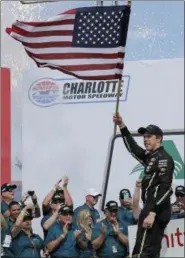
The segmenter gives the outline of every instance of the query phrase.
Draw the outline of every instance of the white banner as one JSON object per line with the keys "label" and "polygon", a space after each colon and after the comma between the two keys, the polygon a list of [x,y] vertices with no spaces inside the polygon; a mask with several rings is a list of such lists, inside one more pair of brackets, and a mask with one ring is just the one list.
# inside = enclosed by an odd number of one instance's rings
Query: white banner
{"label": "white banner", "polygon": [[[160,257],[183,257],[185,256],[184,247],[185,240],[184,235],[185,235],[184,228],[184,219],[179,219],[175,220],[172,220],[168,225],[165,231],[165,233],[163,237],[161,253]],[[128,230],[129,234],[129,238],[130,256],[131,256],[134,246],[136,237],[137,227],[138,226],[129,226]]]}
{"label": "white banner", "polygon": [[[118,80],[100,81],[86,81],[74,79],[68,79],[58,78],[54,79],[48,78],[41,78],[32,84],[29,90],[29,97],[33,104],[42,107],[47,107],[52,106],[58,104],[79,104],[107,102],[115,102],[117,98],[117,94],[118,90],[119,82]],[[120,101],[126,101],[129,86],[130,76],[124,76],[124,82],[122,81],[120,88]]]}

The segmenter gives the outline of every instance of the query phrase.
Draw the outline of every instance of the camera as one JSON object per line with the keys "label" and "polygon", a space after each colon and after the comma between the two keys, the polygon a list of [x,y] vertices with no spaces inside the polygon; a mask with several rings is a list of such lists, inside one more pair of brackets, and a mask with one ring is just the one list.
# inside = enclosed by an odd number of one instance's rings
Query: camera
{"label": "camera", "polygon": [[125,192],[124,195],[124,199],[130,199],[131,198],[131,194],[127,192]]}
{"label": "camera", "polygon": [[27,212],[27,216],[31,216],[32,214],[32,209],[28,209]]}
{"label": "camera", "polygon": [[36,191],[28,191],[28,195],[33,196],[35,192]]}
{"label": "camera", "polygon": [[181,207],[178,203],[175,203],[171,206],[174,208],[178,208],[180,210],[177,210],[173,213],[180,213]]}

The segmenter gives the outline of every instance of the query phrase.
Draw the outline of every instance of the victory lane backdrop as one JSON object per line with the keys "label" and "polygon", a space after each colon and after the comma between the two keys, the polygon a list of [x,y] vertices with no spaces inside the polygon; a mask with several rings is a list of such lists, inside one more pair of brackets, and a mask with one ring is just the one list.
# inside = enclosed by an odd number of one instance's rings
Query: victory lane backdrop
{"label": "victory lane backdrop", "polygon": [[[77,95],[78,91],[89,89],[87,84],[91,81],[71,80],[70,76],[61,77],[61,73],[57,71],[52,71],[46,68],[41,69],[31,69],[24,73],[23,88],[23,124],[22,128],[23,158],[23,191],[29,189],[30,185],[34,185],[34,189],[37,193],[41,201],[58,179],[66,174],[70,177],[69,188],[74,200],[75,207],[84,203],[84,192],[86,188],[93,187],[101,191],[102,187],[106,160],[110,137],[112,136],[114,126],[112,121],[112,117],[115,110],[116,97],[114,97],[114,102],[106,102],[97,97],[93,98],[93,103],[84,103],[84,101],[92,101],[92,99],[64,99],[71,104],[64,104],[58,100],[63,96],[63,92],[58,93],[55,87],[57,84],[59,89],[67,94]],[[131,131],[135,131],[141,126],[145,126],[152,123],[158,125],[163,129],[184,129],[184,108],[184,96],[183,59],[170,59],[168,60],[162,60],[135,62],[129,62],[125,63],[124,76],[130,76],[130,79],[126,101],[120,101],[120,113]],[[130,174],[138,163],[131,156],[128,160],[124,154],[126,151],[122,141],[119,138],[119,158],[117,166],[113,166],[111,172],[111,180],[109,180],[109,198],[118,200],[118,193],[114,189],[129,187],[134,187],[135,181],[139,177],[141,173],[136,173]],[[31,91],[36,82],[42,81],[44,77],[52,80],[54,89],[58,94],[51,93],[51,90],[35,93]],[[46,98],[48,102],[48,95],[51,97],[49,105],[44,106],[42,100]],[[175,140],[175,145],[183,158],[184,148],[182,152]],[[30,92],[36,96],[33,104],[33,99],[30,99]],[[103,84],[100,80],[96,85],[95,90]],[[104,91],[107,87],[107,82],[104,81]],[[61,87],[59,81],[65,79]],[[121,88],[123,93],[125,89],[126,85]],[[41,105],[37,102],[41,97]],[[114,86],[110,87],[109,90],[112,91]],[[71,103],[79,101],[83,103]],[[97,94],[92,92],[87,94]],[[177,68],[174,73],[174,67]],[[56,105],[51,103],[56,103],[60,102]],[[117,183],[119,178],[119,186]]]}

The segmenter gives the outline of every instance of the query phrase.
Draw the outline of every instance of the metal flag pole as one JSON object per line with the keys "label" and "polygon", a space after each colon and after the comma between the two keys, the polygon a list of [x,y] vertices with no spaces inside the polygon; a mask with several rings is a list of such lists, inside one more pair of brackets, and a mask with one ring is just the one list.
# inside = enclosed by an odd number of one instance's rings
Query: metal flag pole
{"label": "metal flag pole", "polygon": [[[117,93],[117,97],[116,104],[115,113],[118,113],[119,109],[120,97],[120,93],[122,81],[120,80],[119,79]],[[115,123],[114,128],[113,136],[114,135],[115,137],[117,129],[117,125]],[[133,1],[129,0],[127,2],[127,4],[131,7],[132,2]],[[117,4],[117,2],[119,1],[115,1],[116,6]],[[124,81],[123,82],[124,84]]]}

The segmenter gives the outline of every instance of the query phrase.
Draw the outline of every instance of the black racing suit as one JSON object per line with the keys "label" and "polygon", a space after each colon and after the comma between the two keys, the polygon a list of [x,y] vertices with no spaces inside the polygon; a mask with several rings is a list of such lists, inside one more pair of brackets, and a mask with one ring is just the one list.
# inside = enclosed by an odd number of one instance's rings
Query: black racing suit
{"label": "black racing suit", "polygon": [[[143,208],[139,218],[137,234],[135,246],[133,252],[133,257],[154,258],[160,257],[161,244],[164,231],[166,227],[170,220],[171,214],[171,208],[170,197],[173,193],[172,188],[172,183],[174,167],[174,162],[171,156],[167,153],[163,147],[161,147],[156,150],[152,152],[148,152],[139,146],[137,144],[131,135],[127,127],[121,129],[122,137],[126,147],[133,157],[137,159],[144,167],[144,176],[142,180],[142,194]],[[148,229],[143,228],[143,223],[144,219],[148,216],[149,212],[155,212],[156,214],[155,220],[152,228]]]}

